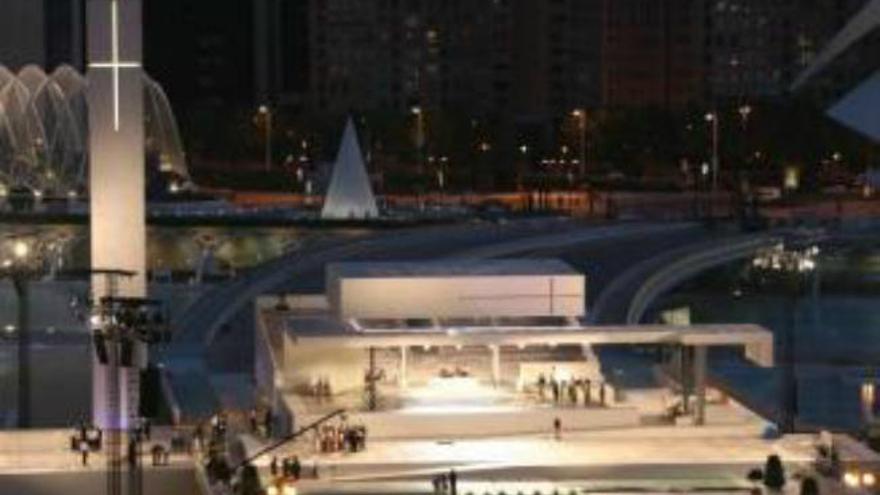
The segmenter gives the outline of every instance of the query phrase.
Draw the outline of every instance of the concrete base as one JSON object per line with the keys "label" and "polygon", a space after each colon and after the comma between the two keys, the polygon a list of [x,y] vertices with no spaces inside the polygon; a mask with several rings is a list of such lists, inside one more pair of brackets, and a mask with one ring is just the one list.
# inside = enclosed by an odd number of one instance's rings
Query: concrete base
{"label": "concrete base", "polygon": [[[106,490],[106,473],[101,470],[84,471],[74,472],[26,473],[0,474],[0,485],[3,493],[23,495],[101,494]],[[185,468],[170,467],[159,469],[145,469],[143,495],[189,495],[197,492],[193,467]]]}

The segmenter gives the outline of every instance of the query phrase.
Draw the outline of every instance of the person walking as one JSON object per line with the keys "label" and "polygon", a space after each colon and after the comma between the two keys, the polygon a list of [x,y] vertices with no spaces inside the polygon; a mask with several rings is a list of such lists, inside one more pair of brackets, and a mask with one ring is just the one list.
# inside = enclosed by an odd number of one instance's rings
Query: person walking
{"label": "person walking", "polygon": [[558,417],[556,417],[553,422],[554,433],[556,441],[557,440],[561,440],[561,436],[562,426],[561,419]]}
{"label": "person walking", "polygon": [[294,456],[291,463],[291,475],[295,480],[299,480],[301,476],[302,472],[302,466],[298,456]]}
{"label": "person walking", "polygon": [[256,407],[250,409],[249,414],[249,421],[250,429],[252,434],[256,434],[258,430],[258,426],[257,411]]}
{"label": "person walking", "polygon": [[89,450],[90,449],[88,441],[84,438],[79,441],[79,449],[81,456],[82,467],[88,466],[88,462]]}
{"label": "person walking", "polygon": [[457,495],[457,474],[454,469],[450,469],[449,476],[449,483],[450,493],[453,495]]}
{"label": "person walking", "polygon": [[278,461],[276,456],[272,456],[269,467],[271,476],[276,477],[278,473]]}

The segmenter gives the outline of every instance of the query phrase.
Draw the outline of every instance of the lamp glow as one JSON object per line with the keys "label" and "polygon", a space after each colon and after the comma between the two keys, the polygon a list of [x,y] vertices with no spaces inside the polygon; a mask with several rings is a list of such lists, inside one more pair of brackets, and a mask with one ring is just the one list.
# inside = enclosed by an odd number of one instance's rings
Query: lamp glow
{"label": "lamp glow", "polygon": [[13,253],[16,258],[22,259],[27,257],[30,250],[28,245],[25,241],[19,240],[14,243],[13,248]]}

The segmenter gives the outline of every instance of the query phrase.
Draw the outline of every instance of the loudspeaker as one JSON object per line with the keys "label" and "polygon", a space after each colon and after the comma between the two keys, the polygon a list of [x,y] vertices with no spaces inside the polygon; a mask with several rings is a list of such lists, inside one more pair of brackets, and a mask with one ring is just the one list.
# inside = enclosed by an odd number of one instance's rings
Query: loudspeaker
{"label": "loudspeaker", "polygon": [[133,357],[134,353],[134,342],[130,339],[126,338],[121,341],[120,348],[120,365],[123,367],[132,367],[134,359]]}

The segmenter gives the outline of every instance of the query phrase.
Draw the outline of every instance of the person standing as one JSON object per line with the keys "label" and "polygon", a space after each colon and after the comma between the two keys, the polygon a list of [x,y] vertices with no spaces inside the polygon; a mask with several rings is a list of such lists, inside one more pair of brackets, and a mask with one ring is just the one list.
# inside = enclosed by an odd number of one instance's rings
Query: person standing
{"label": "person standing", "polygon": [[451,495],[457,495],[457,474],[454,469],[450,469],[449,476],[449,487]]}
{"label": "person standing", "polygon": [[267,409],[265,415],[264,419],[264,423],[265,433],[267,438],[272,438],[273,422],[273,415],[271,409]]}
{"label": "person standing", "polygon": [[544,401],[545,397],[546,379],[543,373],[540,373],[538,379],[537,384],[539,396],[539,400],[542,402]]}
{"label": "person standing", "polygon": [[278,462],[277,457],[273,455],[271,459],[269,467],[271,476],[273,477],[277,476],[278,470]]}
{"label": "person standing", "polygon": [[562,425],[560,417],[556,417],[553,422],[554,431],[555,439],[557,440],[561,440],[561,435]]}

